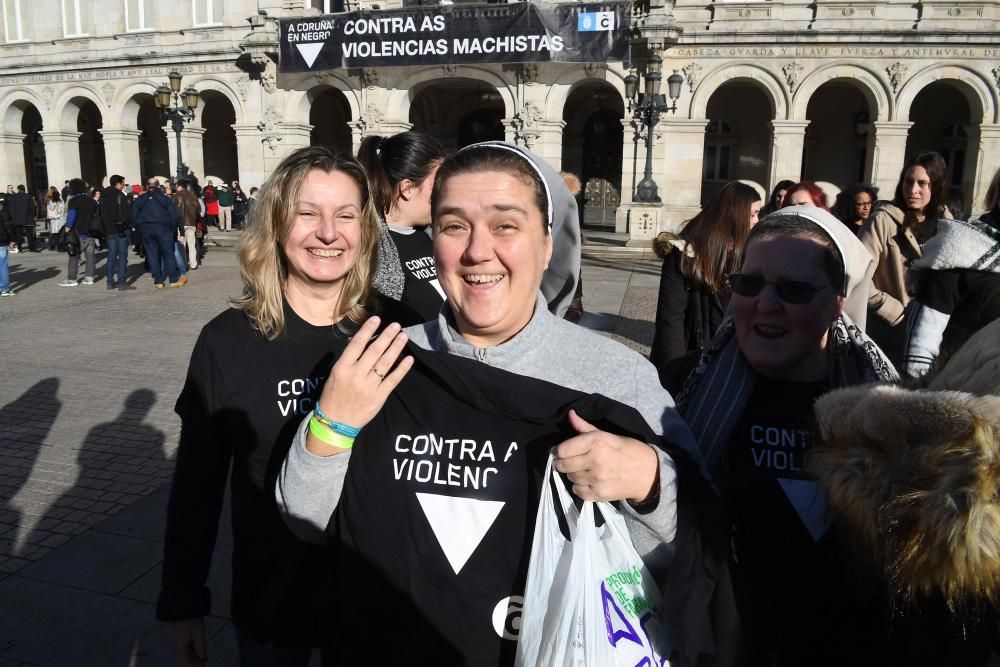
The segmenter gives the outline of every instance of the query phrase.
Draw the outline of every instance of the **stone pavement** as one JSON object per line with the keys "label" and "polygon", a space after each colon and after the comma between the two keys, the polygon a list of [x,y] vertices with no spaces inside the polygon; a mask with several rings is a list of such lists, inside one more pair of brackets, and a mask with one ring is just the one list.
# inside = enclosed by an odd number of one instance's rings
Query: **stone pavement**
{"label": "stone pavement", "polygon": [[[226,307],[226,299],[241,289],[232,247],[213,249],[185,288],[156,290],[135,255],[128,273],[137,291],[107,291],[102,277],[93,286],[57,287],[66,270],[66,256],[51,252],[9,255],[15,297],[0,299],[0,649],[0,665],[169,665],[172,661],[161,626],[152,618],[158,589],[165,509],[180,426],[172,405],[181,388],[191,350],[202,325]],[[602,255],[584,262],[585,315],[582,324],[648,353],[659,273],[657,264],[632,254],[620,259]],[[228,555],[231,549],[227,516],[222,519],[212,575],[213,614],[207,625],[213,664],[235,664],[235,640],[228,618]],[[103,253],[99,253],[98,274],[103,270]]]}

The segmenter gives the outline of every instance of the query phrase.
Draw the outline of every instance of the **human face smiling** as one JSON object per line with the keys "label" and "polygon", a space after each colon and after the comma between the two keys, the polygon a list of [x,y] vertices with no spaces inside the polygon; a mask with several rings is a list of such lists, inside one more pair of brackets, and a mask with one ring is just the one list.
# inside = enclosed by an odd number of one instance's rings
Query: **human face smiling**
{"label": "human face smiling", "polygon": [[800,281],[819,289],[806,304],[790,304],[779,300],[773,284],[766,284],[757,296],[743,296],[734,293],[731,298],[735,323],[735,334],[741,350],[752,367],[764,376],[799,382],[816,381],[825,376],[828,369],[826,350],[830,325],[842,311],[844,299],[837,294],[838,286],[832,286],[823,268],[827,249],[820,241],[804,236],[788,236],[777,238],[754,240],[746,248],[742,274],[759,276],[769,283],[781,281]]}
{"label": "human face smiling", "polygon": [[904,175],[902,187],[902,194],[908,209],[922,213],[931,200],[931,183],[930,178],[925,168],[920,166],[913,166],[908,169]]}
{"label": "human face smiling", "polygon": [[528,324],[533,314],[543,275],[552,254],[551,240],[545,230],[543,214],[536,206],[534,189],[520,177],[497,171],[459,173],[450,177],[442,187],[435,217],[434,247],[438,274],[460,333],[471,343],[479,347],[494,346],[509,340]]}
{"label": "human face smiling", "polygon": [[292,223],[282,245],[287,261],[289,287],[304,291],[331,290],[339,292],[345,276],[354,264],[361,239],[362,193],[354,179],[340,171],[326,172],[314,168],[306,177],[299,191],[295,204]]}

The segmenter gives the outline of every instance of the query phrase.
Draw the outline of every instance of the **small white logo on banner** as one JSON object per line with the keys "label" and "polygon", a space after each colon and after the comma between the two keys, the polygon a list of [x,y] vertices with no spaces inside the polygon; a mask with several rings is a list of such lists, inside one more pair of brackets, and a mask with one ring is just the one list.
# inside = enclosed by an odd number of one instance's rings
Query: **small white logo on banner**
{"label": "small white logo on banner", "polygon": [[585,12],[578,15],[578,32],[601,31],[612,31],[615,27],[615,12]]}

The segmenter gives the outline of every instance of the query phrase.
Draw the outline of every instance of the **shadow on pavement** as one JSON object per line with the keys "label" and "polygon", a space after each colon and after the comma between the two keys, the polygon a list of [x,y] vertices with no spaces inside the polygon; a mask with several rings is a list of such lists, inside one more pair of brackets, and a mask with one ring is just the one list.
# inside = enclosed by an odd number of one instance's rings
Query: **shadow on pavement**
{"label": "shadow on pavement", "polygon": [[11,264],[10,269],[10,273],[11,289],[16,292],[22,291],[41,282],[53,279],[61,273],[61,270],[56,268],[46,268],[42,269],[34,268],[23,268],[23,266],[18,264]]}
{"label": "shadow on pavement", "polygon": [[[59,380],[53,377],[42,380],[31,387],[18,398],[0,409],[0,431],[3,435],[1,453],[4,463],[2,472],[3,482],[0,486],[0,528],[11,527],[16,528],[0,539],[0,566],[6,561],[5,557],[14,555],[16,536],[22,520],[21,511],[10,502],[28,480],[40,450],[61,408],[61,403],[57,398]],[[0,572],[14,570],[15,561],[10,567],[0,568]]]}

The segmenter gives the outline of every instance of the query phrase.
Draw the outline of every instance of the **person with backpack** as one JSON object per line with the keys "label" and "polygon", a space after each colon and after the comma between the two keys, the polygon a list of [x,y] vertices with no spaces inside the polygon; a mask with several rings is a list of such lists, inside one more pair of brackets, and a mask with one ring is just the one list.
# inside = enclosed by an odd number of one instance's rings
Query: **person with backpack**
{"label": "person with backpack", "polygon": [[[63,287],[75,287],[80,284],[93,285],[96,268],[95,252],[96,246],[96,239],[93,233],[100,225],[98,203],[92,197],[87,195],[88,184],[78,177],[70,180],[70,198],[67,204],[66,218],[63,230],[65,235],[74,237],[70,243],[67,277],[58,284]],[[78,282],[77,278],[81,254],[85,261],[84,279]],[[77,251],[75,239],[79,239]]]}
{"label": "person with backpack", "polygon": [[141,233],[143,244],[156,289],[163,289],[165,278],[169,278],[171,288],[181,287],[187,282],[181,278],[174,255],[174,247],[180,220],[180,213],[172,201],[161,192],[159,179],[151,178],[147,183],[147,190],[132,204],[132,214],[134,223]]}

